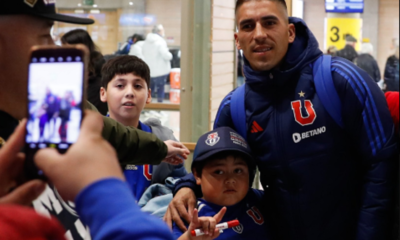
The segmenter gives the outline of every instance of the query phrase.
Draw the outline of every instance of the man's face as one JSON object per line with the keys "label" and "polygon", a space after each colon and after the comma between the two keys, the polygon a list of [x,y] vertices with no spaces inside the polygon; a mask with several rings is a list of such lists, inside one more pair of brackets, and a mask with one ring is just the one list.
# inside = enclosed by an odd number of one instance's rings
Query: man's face
{"label": "man's face", "polygon": [[6,16],[0,16],[0,81],[3,91],[0,90],[1,94],[4,95],[1,99],[3,105],[8,104],[14,108],[10,114],[19,119],[25,117],[26,113],[27,85],[28,73],[29,53],[32,46],[37,45],[55,45],[50,34],[50,30],[53,25],[53,21],[51,21],[28,15],[8,15]]}
{"label": "man's face", "polygon": [[203,197],[208,202],[222,206],[231,206],[241,201],[247,194],[249,187],[249,172],[247,164],[241,157],[235,157],[231,154],[227,158],[214,160],[211,161],[205,165],[200,178],[196,172],[194,172],[196,183],[201,186]]}
{"label": "man's face", "polygon": [[243,50],[243,52],[253,70],[260,71],[265,71],[270,70],[278,66],[284,58],[287,52],[289,43],[293,42],[295,38],[295,29],[293,24],[289,24],[287,14],[285,8],[280,2],[266,0],[264,1],[253,1],[245,2],[237,11],[236,16],[238,27],[238,33],[235,33],[235,36],[237,48]]}
{"label": "man's face", "polygon": [[107,89],[101,87],[100,93],[101,101],[107,102],[110,114],[110,117],[127,126],[132,126],[133,121],[135,125],[139,119],[140,115],[146,104],[151,103],[151,91],[148,87],[146,81],[142,78],[131,73],[128,74],[121,75],[117,75],[107,84]]}

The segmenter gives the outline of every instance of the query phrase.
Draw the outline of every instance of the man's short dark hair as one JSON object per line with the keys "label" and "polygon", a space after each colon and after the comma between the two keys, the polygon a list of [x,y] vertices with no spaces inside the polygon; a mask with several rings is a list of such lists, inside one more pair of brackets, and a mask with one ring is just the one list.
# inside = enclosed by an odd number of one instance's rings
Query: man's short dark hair
{"label": "man's short dark hair", "polygon": [[148,88],[150,87],[150,70],[148,66],[144,61],[137,57],[133,56],[126,55],[124,56],[119,56],[111,59],[103,65],[102,72],[102,79],[101,83],[102,87],[107,88],[108,83],[117,75],[127,74],[131,73],[144,79],[146,83]]}
{"label": "man's short dark hair", "polygon": [[235,158],[241,157],[246,163],[249,169],[249,175],[251,176],[250,170],[251,166],[249,166],[249,160],[247,159],[248,157],[244,154],[240,152],[236,151],[226,150],[228,151],[223,151],[211,156],[211,157],[203,161],[198,162],[194,162],[192,167],[192,171],[195,171],[198,177],[201,177],[203,168],[204,168],[206,164],[210,162],[215,160],[224,159],[231,155]]}
{"label": "man's short dark hair", "polygon": [[[235,14],[241,5],[242,6],[245,2],[256,1],[265,1],[263,0],[238,0],[236,1]],[[276,1],[282,4],[285,8],[286,9],[287,9],[287,5],[285,0],[267,0],[270,1]]]}

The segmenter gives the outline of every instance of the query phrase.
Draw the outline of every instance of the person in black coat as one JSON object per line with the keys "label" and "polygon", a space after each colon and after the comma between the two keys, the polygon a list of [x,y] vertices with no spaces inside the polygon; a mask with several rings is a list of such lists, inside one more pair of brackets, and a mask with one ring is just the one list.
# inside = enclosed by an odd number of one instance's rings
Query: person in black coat
{"label": "person in black coat", "polygon": [[361,53],[354,61],[355,64],[367,72],[375,82],[379,82],[381,79],[381,73],[378,65],[376,61],[372,55],[373,51],[373,45],[370,43],[363,43],[362,46]]}
{"label": "person in black coat", "polygon": [[397,43],[396,49],[396,53],[388,58],[386,64],[384,76],[384,78],[386,86],[386,91],[399,91],[399,47]]}
{"label": "person in black coat", "polygon": [[347,35],[346,38],[346,46],[342,49],[336,53],[336,56],[341,57],[353,62],[356,57],[358,57],[358,55],[355,49],[355,46],[357,42],[357,39],[350,35]]}
{"label": "person in black coat", "polygon": [[74,44],[84,44],[88,48],[90,53],[89,72],[89,76],[87,90],[87,100],[95,106],[99,112],[103,115],[107,115],[108,109],[107,104],[100,101],[101,75],[101,69],[105,62],[103,55],[100,52],[97,46],[95,45],[88,32],[82,29],[77,29],[69,32],[65,34],[61,39],[63,45]]}

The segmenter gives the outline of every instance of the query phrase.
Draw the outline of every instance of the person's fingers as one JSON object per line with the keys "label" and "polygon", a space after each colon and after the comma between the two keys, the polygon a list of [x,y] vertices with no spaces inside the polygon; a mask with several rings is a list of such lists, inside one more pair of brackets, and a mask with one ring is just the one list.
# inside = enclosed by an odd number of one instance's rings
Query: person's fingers
{"label": "person's fingers", "polygon": [[171,215],[170,208],[167,208],[167,210],[163,218],[163,221],[168,225],[171,230],[172,228],[172,219]]}
{"label": "person's fingers", "polygon": [[215,219],[213,218],[212,217],[209,221],[209,236],[212,237],[214,236],[214,233],[216,228],[216,224],[217,224]]}
{"label": "person's fingers", "polygon": [[175,208],[176,208],[179,214],[179,216],[183,218],[186,222],[190,222],[192,218],[188,213],[188,209],[185,207],[187,207],[186,204],[181,201],[178,201],[181,203],[175,204]]}
{"label": "person's fingers", "polygon": [[199,219],[200,224],[203,231],[205,235],[210,235],[210,221],[202,219]]}
{"label": "person's fingers", "polygon": [[189,217],[190,219],[193,215],[194,217],[194,211],[196,206],[197,200],[196,198],[190,198],[188,202],[188,211]]}
{"label": "person's fingers", "polygon": [[214,218],[218,224],[220,221],[221,221],[225,214],[227,210],[226,206],[225,208],[224,206],[215,216],[214,214]]}
{"label": "person's fingers", "polygon": [[59,164],[62,160],[63,156],[57,152],[57,150],[49,148],[45,149],[43,149],[38,151],[35,156],[34,160],[38,168],[42,170],[47,177],[51,180],[53,175],[53,174],[57,174],[57,171],[53,170],[56,169]]}
{"label": "person's fingers", "polygon": [[[173,220],[178,227],[180,229],[184,232],[188,231],[187,230],[187,229],[178,212],[176,208],[175,207],[171,207],[172,220]],[[189,220],[188,222],[190,222]]]}
{"label": "person's fingers", "polygon": [[103,127],[103,122],[102,118],[100,114],[89,110],[85,110],[85,116],[82,122],[80,136],[86,137],[90,137],[94,135],[97,136],[101,136],[101,134]]}
{"label": "person's fingers", "polygon": [[22,185],[7,195],[1,198],[0,199],[0,204],[14,204],[25,205],[29,206],[32,202],[34,200],[43,192],[46,186],[46,185],[43,181],[39,180],[32,180]]}
{"label": "person's fingers", "polygon": [[14,156],[20,151],[24,144],[24,137],[25,133],[26,119],[23,119],[10,137],[7,142],[2,148],[0,152],[1,161],[0,162],[0,166],[7,166],[11,163],[10,162],[14,160]]}

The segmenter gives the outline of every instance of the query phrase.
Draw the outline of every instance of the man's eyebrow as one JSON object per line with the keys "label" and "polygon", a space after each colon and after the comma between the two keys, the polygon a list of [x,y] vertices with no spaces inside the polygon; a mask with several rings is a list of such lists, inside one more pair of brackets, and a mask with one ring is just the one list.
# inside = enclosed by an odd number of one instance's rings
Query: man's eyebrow
{"label": "man's eyebrow", "polygon": [[278,17],[277,17],[273,15],[267,15],[269,16],[265,16],[261,18],[263,20],[261,21],[273,20],[278,21],[279,20]]}
{"label": "man's eyebrow", "polygon": [[252,19],[246,19],[242,20],[239,24],[239,26],[245,25],[248,24],[252,23],[255,21]]}

